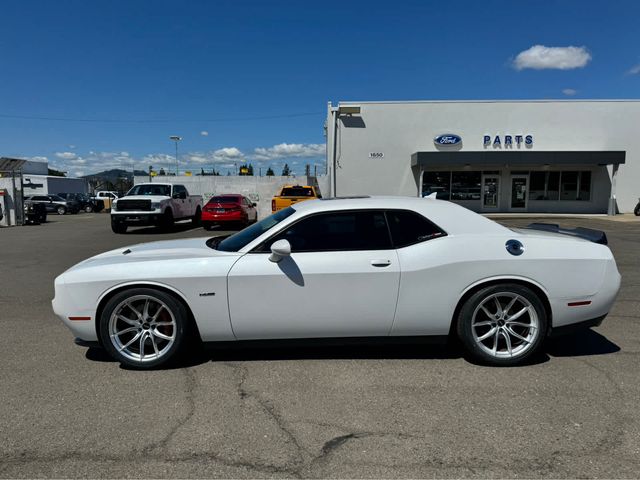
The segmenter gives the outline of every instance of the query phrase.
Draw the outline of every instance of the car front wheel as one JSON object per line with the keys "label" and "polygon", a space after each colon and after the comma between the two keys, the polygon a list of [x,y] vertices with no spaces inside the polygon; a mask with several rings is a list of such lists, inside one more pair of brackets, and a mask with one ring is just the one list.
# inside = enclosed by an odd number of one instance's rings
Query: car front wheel
{"label": "car front wheel", "polygon": [[481,363],[502,366],[513,366],[523,362],[539,350],[543,342],[547,328],[547,316],[544,306],[538,296],[530,289],[518,284],[501,284],[487,287],[480,290],[467,299],[460,311],[457,321],[457,330],[458,336],[470,356]]}
{"label": "car front wheel", "polygon": [[57,213],[60,215],[65,215],[67,211],[65,207],[64,206],[61,206],[57,207]]}
{"label": "car front wheel", "polygon": [[112,357],[124,365],[140,369],[149,369],[165,365],[176,359],[186,341],[189,323],[188,314],[184,305],[169,294],[158,290],[143,288],[136,288],[120,292],[107,302],[100,319],[100,336],[104,347]]}

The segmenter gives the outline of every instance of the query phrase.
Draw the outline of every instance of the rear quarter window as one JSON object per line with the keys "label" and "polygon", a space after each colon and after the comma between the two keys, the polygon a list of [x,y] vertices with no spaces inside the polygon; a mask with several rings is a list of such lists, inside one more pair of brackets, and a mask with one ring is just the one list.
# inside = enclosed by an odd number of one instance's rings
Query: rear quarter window
{"label": "rear quarter window", "polygon": [[425,217],[413,211],[399,210],[388,210],[386,215],[394,247],[400,248],[423,242],[437,237],[446,236],[446,232]]}

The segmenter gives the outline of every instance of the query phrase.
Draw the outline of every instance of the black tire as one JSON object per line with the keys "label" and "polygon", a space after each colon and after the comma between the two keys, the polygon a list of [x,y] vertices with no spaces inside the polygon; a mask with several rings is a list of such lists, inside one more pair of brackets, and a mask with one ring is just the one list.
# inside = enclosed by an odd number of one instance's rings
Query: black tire
{"label": "black tire", "polygon": [[195,227],[199,227],[201,223],[201,208],[198,206],[196,210],[195,214],[192,218],[192,226]]}
{"label": "black tire", "polygon": [[66,207],[62,206],[58,206],[56,210],[57,214],[60,215],[64,215],[68,212],[67,211]]}
{"label": "black tire", "polygon": [[46,214],[42,214],[37,217],[39,223],[46,223],[47,219]]}
{"label": "black tire", "polygon": [[640,203],[638,203],[635,208],[634,211],[634,213],[636,216],[640,216]]}
{"label": "black tire", "polygon": [[165,231],[169,231],[173,228],[174,224],[174,219],[172,210],[170,208],[165,211],[165,212],[162,218],[160,226],[161,230]]}
{"label": "black tire", "polygon": [[89,204],[88,204],[84,207],[84,211],[87,213],[92,213],[93,211],[93,207]]}
{"label": "black tire", "polygon": [[[192,333],[192,327],[187,310],[183,304],[172,295],[152,288],[134,288],[118,292],[107,302],[99,320],[99,333],[102,344],[110,356],[123,365],[143,370],[166,366],[178,360]],[[113,336],[113,331],[121,331],[130,327],[136,330]],[[148,298],[149,302],[148,316],[144,317],[144,305]],[[137,316],[133,309],[126,306],[125,301],[131,303],[141,316]],[[136,336],[143,338],[142,357],[140,353],[140,343]],[[156,336],[160,333],[174,340],[169,341]],[[122,315],[129,319],[132,323],[121,321]],[[159,316],[154,322],[152,318],[156,312]],[[155,325],[155,321],[159,321],[164,325]],[[160,305],[164,305],[161,309],[155,310]]]}
{"label": "black tire", "polygon": [[[545,308],[540,298],[530,288],[517,284],[506,283],[489,286],[481,289],[466,300],[459,312],[456,327],[458,337],[472,359],[483,364],[499,366],[513,366],[523,363],[540,349],[546,336],[548,321]],[[507,315],[513,311],[517,313],[522,311],[526,312],[517,317],[514,313]],[[516,298],[510,309],[506,309],[512,299]],[[496,297],[501,305],[499,310],[495,301]],[[502,317],[497,316],[502,312]],[[527,324],[531,327],[522,326]],[[488,335],[486,339],[481,339]]]}
{"label": "black tire", "polygon": [[128,226],[123,222],[117,221],[113,219],[111,221],[111,227],[113,232],[117,234],[125,234],[127,230]]}

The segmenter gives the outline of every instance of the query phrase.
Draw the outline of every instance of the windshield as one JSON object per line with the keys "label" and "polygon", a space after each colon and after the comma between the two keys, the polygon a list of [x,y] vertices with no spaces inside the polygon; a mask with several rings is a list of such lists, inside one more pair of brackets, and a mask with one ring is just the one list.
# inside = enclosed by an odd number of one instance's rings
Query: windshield
{"label": "windshield", "polygon": [[133,187],[127,194],[127,196],[138,195],[148,195],[167,196],[171,196],[171,185],[157,185],[141,184]]}
{"label": "windshield", "polygon": [[57,195],[51,195],[49,196],[52,201],[64,201],[66,200]]}
{"label": "windshield", "polygon": [[296,211],[291,207],[288,208],[281,210],[257,223],[250,226],[219,242],[212,242],[207,244],[212,248],[222,251],[236,252],[252,241],[294,213]]}

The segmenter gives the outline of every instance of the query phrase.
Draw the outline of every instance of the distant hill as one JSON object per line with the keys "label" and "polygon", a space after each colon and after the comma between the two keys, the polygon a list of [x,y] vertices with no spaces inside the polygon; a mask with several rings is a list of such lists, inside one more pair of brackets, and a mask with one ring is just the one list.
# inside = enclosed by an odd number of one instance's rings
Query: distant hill
{"label": "distant hill", "polygon": [[129,181],[133,180],[134,172],[136,176],[143,176],[148,175],[148,172],[137,170],[133,172],[120,169],[112,169],[101,172],[84,176],[81,178],[85,178],[90,181],[109,182],[113,184],[116,184],[124,178]]}

